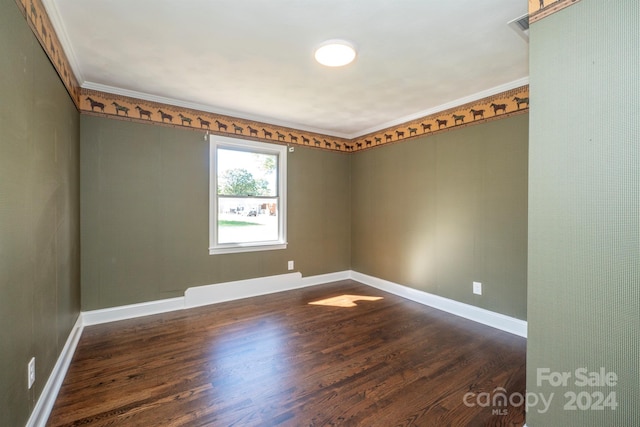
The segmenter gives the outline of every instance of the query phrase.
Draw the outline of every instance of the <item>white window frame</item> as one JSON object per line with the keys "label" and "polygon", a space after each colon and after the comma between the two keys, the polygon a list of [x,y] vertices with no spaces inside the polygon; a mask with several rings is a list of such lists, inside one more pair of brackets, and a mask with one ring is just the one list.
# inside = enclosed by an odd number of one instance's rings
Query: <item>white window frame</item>
{"label": "white window frame", "polygon": [[[286,202],[287,190],[287,146],[214,135],[210,135],[210,183],[209,208],[210,212],[209,227],[209,255],[271,250],[286,249],[287,245],[287,206]],[[278,223],[279,235],[277,240],[253,242],[229,243],[218,244],[218,205],[217,154],[218,148],[227,148],[244,151],[278,155],[277,197],[278,203]]]}

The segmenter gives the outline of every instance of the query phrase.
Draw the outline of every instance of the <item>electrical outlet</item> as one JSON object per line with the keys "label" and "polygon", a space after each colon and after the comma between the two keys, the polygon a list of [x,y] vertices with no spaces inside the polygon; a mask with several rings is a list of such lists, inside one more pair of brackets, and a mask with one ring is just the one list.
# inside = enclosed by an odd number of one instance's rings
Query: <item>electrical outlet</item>
{"label": "electrical outlet", "polygon": [[36,376],[35,365],[35,357],[32,357],[28,364],[28,387],[30,390],[35,381]]}
{"label": "electrical outlet", "polygon": [[482,295],[482,283],[480,282],[473,282],[473,293],[478,295]]}
{"label": "electrical outlet", "polygon": [[289,261],[288,262],[288,269],[289,271],[294,270],[294,262],[295,261],[291,260]]}

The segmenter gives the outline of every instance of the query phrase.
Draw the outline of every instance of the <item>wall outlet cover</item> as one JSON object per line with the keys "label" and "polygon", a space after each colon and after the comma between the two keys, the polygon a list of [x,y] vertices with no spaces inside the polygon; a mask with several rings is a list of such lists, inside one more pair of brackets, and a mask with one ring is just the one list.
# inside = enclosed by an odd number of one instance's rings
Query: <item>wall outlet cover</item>
{"label": "wall outlet cover", "polygon": [[30,390],[35,381],[35,357],[32,357],[28,364],[28,387]]}
{"label": "wall outlet cover", "polygon": [[473,282],[473,293],[477,295],[482,295],[482,283],[480,282]]}

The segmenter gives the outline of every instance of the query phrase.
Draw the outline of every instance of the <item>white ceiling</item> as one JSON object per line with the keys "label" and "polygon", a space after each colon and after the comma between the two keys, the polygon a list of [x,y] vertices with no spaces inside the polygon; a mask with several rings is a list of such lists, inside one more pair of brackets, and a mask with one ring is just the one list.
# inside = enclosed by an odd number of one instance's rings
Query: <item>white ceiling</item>
{"label": "white ceiling", "polygon": [[[528,83],[528,43],[506,24],[527,13],[527,0],[166,0],[43,0],[80,83],[84,87],[218,113],[350,138],[432,113],[462,101],[466,102]],[[343,38],[356,45],[358,54],[355,63],[343,68],[326,68],[313,60],[314,49],[326,39]]]}

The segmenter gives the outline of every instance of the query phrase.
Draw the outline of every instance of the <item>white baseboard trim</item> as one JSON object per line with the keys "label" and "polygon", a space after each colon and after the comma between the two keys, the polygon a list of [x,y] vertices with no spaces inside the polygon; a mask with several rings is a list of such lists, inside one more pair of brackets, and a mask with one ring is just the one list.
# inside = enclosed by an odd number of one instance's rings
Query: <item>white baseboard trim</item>
{"label": "white baseboard trim", "polygon": [[189,308],[241,299],[307,287],[342,280],[346,280],[350,278],[350,271],[345,271],[312,276],[304,277],[298,272],[266,277],[187,288],[185,292],[184,308]]}
{"label": "white baseboard trim", "polygon": [[27,422],[26,427],[44,427],[48,419],[74,354],[83,329],[83,323],[82,314],[81,312],[71,331],[46,383],[38,400]]}
{"label": "white baseboard trim", "polygon": [[114,307],[83,312],[83,325],[88,326],[173,311],[245,298],[279,292],[341,280],[350,279],[350,271],[344,271],[314,276],[304,277],[298,272],[266,277],[207,285],[188,288],[185,292],[186,296]]}
{"label": "white baseboard trim", "polygon": [[343,280],[347,280],[351,278],[351,270],[345,270],[347,271],[338,272],[306,277],[302,277],[302,282],[303,286],[311,286],[330,283]]}
{"label": "white baseboard trim", "polygon": [[188,288],[185,292],[185,308],[189,308],[246,298],[299,288],[303,286],[301,281],[302,277],[300,272],[279,275],[222,283]]}
{"label": "white baseboard trim", "polygon": [[354,271],[351,271],[351,278],[359,282],[431,307],[480,323],[526,338],[527,336],[527,322],[522,320],[463,303],[398,284]]}
{"label": "white baseboard trim", "polygon": [[82,333],[84,326],[94,325],[184,309],[284,291],[350,279],[437,309],[445,311],[526,338],[528,322],[438,296],[351,270],[339,272],[331,273],[303,278],[299,272],[267,277],[188,288],[185,292],[186,296],[96,310],[81,312],[46,383],[26,426],[31,427],[40,427],[45,425],[52,409]]}
{"label": "white baseboard trim", "polygon": [[113,307],[83,312],[83,322],[84,326],[94,325],[145,316],[183,309],[184,307],[184,297],[175,297],[177,298],[166,299],[146,302],[122,306]]}
{"label": "white baseboard trim", "polygon": [[25,427],[44,427],[50,414],[82,333],[84,327],[99,324],[157,314],[210,304],[278,292],[325,283],[332,281],[349,279],[350,271],[339,272],[303,278],[299,272],[267,277],[189,288],[184,292],[186,296],[81,312],[49,377]]}

